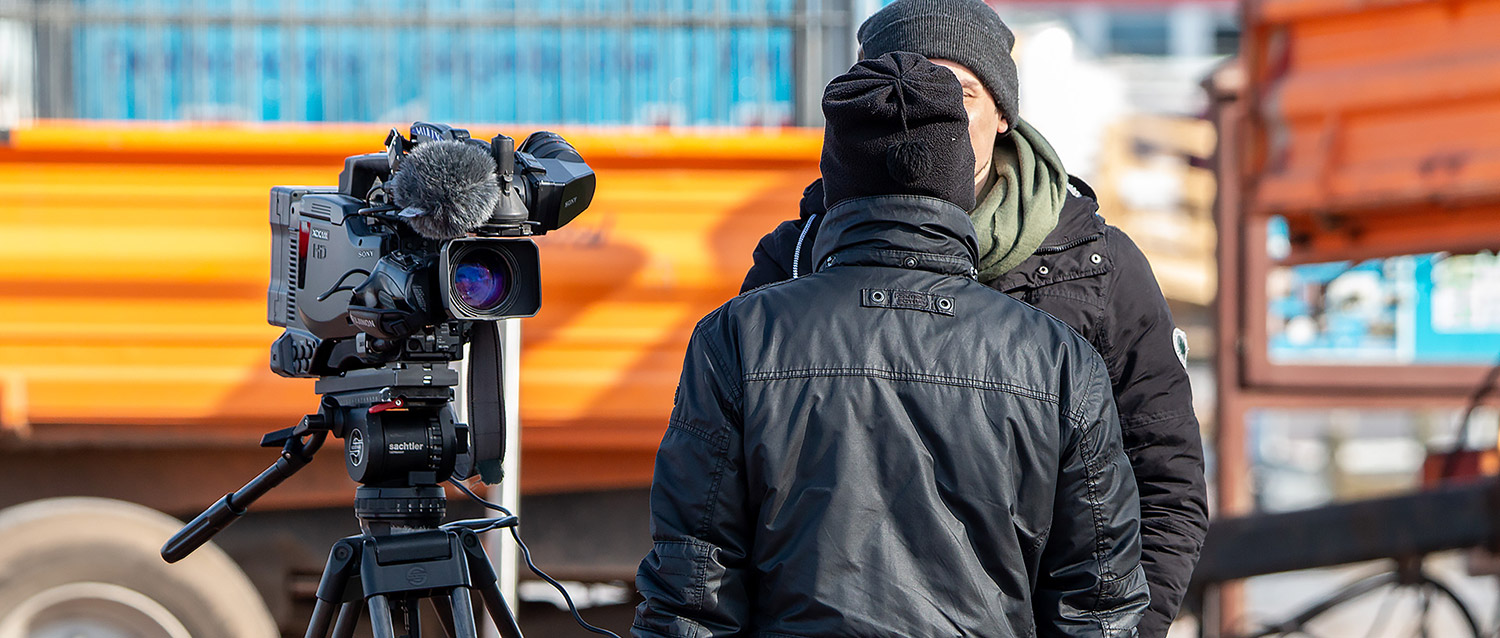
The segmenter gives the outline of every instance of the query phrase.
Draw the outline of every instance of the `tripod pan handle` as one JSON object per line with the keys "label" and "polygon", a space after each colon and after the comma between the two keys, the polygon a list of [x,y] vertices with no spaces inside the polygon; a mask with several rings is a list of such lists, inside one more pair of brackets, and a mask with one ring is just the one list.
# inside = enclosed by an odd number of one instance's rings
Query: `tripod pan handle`
{"label": "tripod pan handle", "polygon": [[176,563],[207,542],[210,538],[236,520],[243,514],[245,510],[236,510],[231,501],[231,495],[226,495],[212,506],[200,514],[164,544],[160,552],[163,559],[169,563]]}

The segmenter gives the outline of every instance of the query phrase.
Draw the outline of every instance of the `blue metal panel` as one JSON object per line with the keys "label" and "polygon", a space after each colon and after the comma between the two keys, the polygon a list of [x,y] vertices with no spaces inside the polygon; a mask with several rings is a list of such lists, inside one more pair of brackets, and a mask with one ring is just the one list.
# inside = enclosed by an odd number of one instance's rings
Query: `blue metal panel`
{"label": "blue metal panel", "polygon": [[[75,111],[79,117],[111,119],[217,119],[283,121],[396,121],[422,118],[463,122],[734,125],[788,123],[793,95],[792,28],[784,21],[794,13],[794,0],[565,0],[543,3],[496,0],[389,0],[372,4],[354,0],[76,0],[85,17],[73,29]],[[355,20],[372,15],[397,17],[396,24],[302,24],[296,18],[339,16]],[[511,27],[494,19],[512,15],[551,22],[540,26]],[[491,20],[489,26],[431,22],[426,15]],[[86,17],[125,13],[138,19],[116,24]],[[227,15],[252,16],[251,20],[222,20]],[[165,20],[141,21],[141,16],[164,16]]]}
{"label": "blue metal panel", "polygon": [[[1463,255],[1426,254],[1373,260],[1358,263],[1344,262],[1295,266],[1274,277],[1268,311],[1269,353],[1273,360],[1282,363],[1485,364],[1500,356],[1500,258],[1493,254]],[[1285,242],[1287,229],[1278,219],[1270,227],[1272,243]]]}

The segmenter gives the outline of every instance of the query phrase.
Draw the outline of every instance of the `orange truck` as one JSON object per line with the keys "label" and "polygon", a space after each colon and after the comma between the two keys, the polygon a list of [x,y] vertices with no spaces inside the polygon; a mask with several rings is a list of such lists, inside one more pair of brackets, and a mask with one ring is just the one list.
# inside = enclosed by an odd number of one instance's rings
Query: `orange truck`
{"label": "orange truck", "polygon": [[[330,542],[358,530],[350,513],[354,488],[336,453],[327,453],[257,503],[249,515],[185,562],[168,567],[155,552],[179,524],[274,461],[276,451],[256,447],[260,434],[289,426],[318,406],[312,380],[279,378],[268,369],[269,346],[280,330],[265,323],[271,247],[266,204],[273,184],[334,184],[345,156],[381,150],[386,127],[132,124],[43,122],[0,135],[0,409],[0,637],[19,627],[92,627],[150,636],[248,636],[298,632]],[[821,131],[671,133],[654,130],[561,130],[598,173],[597,194],[589,210],[567,227],[541,238],[543,309],[520,325],[520,483],[526,532],[543,567],[564,578],[628,579],[648,547],[646,499],[654,451],[664,429],[686,342],[695,320],[735,294],[759,236],[796,212],[802,188],[816,176]],[[473,125],[475,135],[529,133]]]}

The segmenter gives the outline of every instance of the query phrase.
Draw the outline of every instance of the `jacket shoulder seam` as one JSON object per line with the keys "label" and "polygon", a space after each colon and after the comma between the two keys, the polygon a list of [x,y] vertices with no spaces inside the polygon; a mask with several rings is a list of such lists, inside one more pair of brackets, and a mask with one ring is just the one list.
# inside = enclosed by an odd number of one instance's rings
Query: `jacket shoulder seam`
{"label": "jacket shoulder seam", "polygon": [[725,378],[725,373],[731,370],[727,363],[727,359],[713,339],[705,339],[704,344],[718,369],[718,378],[730,392],[732,402],[737,406],[742,402],[742,392],[743,374],[739,380]]}
{"label": "jacket shoulder seam", "polygon": [[762,284],[756,287],[742,292],[737,295],[737,297],[742,297],[767,289],[790,283],[795,280],[791,278],[787,278]]}
{"label": "jacket shoulder seam", "polygon": [[[1090,430],[1090,425],[1087,421],[1085,411],[1088,405],[1101,398],[1095,396],[1094,388],[1091,386],[1081,401],[1077,401],[1067,412],[1070,425],[1082,433]],[[1100,372],[1099,368],[1102,363],[1098,357],[1089,357],[1089,378]]]}
{"label": "jacket shoulder seam", "polygon": [[907,381],[1002,392],[1045,402],[1056,403],[1060,400],[1057,395],[1027,387],[985,379],[892,370],[876,368],[805,368],[799,369],[753,372],[744,374],[745,383],[806,378],[831,377],[851,377],[864,376],[899,381]]}

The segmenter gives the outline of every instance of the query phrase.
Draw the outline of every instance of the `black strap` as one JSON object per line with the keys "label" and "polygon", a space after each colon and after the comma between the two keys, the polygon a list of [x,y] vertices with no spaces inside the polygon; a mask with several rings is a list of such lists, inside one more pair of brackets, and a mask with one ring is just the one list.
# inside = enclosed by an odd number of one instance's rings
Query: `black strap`
{"label": "black strap", "polygon": [[499,321],[477,321],[473,324],[470,343],[467,396],[469,405],[469,424],[473,448],[471,452],[472,464],[467,472],[468,477],[477,472],[486,484],[498,484],[503,478],[502,462],[505,455],[506,443],[503,371],[503,353]]}

